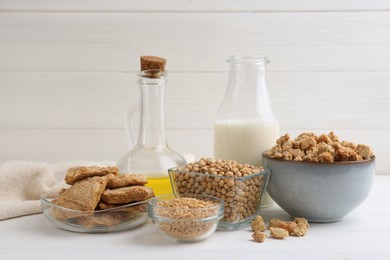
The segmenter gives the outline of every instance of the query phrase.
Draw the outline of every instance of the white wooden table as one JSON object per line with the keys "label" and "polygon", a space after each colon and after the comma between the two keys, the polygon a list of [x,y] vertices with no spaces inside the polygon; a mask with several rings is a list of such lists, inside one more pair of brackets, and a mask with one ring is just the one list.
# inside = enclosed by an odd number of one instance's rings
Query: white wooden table
{"label": "white wooden table", "polygon": [[[390,192],[390,176],[377,176],[372,191],[367,199],[362,205],[339,222],[326,224],[311,224],[308,235],[302,238],[290,237],[282,241],[269,238],[262,244],[252,242],[250,228],[229,232],[217,231],[213,236],[203,242],[188,244],[178,244],[167,241],[160,237],[150,222],[131,230],[107,234],[83,234],[64,231],[56,228],[47,221],[42,214],[1,221],[0,226],[0,259],[130,259],[198,259],[243,259],[386,259],[390,259],[390,208],[389,204]],[[275,217],[287,219],[288,215],[276,205],[261,212],[265,220]]]}

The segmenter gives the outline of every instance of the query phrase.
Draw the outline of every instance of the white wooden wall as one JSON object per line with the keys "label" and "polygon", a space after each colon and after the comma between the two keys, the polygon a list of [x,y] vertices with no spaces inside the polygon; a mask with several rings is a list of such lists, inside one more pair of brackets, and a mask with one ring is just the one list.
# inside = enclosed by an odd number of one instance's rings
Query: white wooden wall
{"label": "white wooden wall", "polygon": [[295,135],[303,131],[327,132],[333,130],[343,139],[372,145],[377,156],[377,173],[390,175],[390,1],[382,0],[299,0],[295,1],[205,0],[201,1],[183,0],[109,0],[0,0],[0,161],[13,160],[28,160],[52,162],[74,160],[117,160],[127,149],[123,124],[123,111],[127,103],[138,103],[139,91],[135,82],[140,54],[156,55],[168,58],[169,82],[166,105],[168,136],[171,147],[181,152],[191,152],[198,156],[212,156],[212,128],[215,115],[223,96],[226,85],[228,65],[224,62],[230,54],[264,54],[271,60],[268,70],[268,87],[283,131]]}

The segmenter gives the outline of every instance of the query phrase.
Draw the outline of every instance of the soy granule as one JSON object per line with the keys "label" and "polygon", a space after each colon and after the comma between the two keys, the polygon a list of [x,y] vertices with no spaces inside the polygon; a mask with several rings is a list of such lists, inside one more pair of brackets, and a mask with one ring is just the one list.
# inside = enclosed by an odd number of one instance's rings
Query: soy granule
{"label": "soy granule", "polygon": [[286,230],[282,228],[270,227],[270,233],[273,238],[280,239],[284,239],[285,237],[289,236],[289,232]]}
{"label": "soy granule", "polygon": [[200,238],[202,236],[207,234],[213,227],[216,223],[197,221],[198,220],[214,216],[215,216],[218,210],[214,208],[217,204],[211,201],[207,201],[194,198],[188,198],[185,197],[181,198],[175,198],[170,200],[162,201],[158,203],[155,211],[158,216],[174,220],[171,222],[163,222],[158,224],[159,228],[168,235],[177,239],[188,240]]}
{"label": "soy granule", "polygon": [[252,239],[253,238],[255,242],[262,243],[264,242],[267,236],[264,232],[259,231],[255,231],[252,235]]}
{"label": "soy granule", "polygon": [[294,220],[294,221],[297,225],[298,226],[293,229],[293,234],[294,232],[295,236],[302,237],[300,236],[305,236],[308,231],[309,227],[308,221],[304,218],[300,218],[296,217]]}
{"label": "soy granule", "polygon": [[262,217],[259,215],[257,216],[252,220],[251,225],[253,231],[255,232],[257,231],[262,232],[266,230],[266,227]]}

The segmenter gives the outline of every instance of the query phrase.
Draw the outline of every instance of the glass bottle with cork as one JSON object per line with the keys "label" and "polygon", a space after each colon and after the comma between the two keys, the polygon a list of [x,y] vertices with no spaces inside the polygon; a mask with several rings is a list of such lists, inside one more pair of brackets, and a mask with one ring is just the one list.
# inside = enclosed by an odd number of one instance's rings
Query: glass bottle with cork
{"label": "glass bottle with cork", "polygon": [[167,74],[165,70],[166,60],[160,57],[148,56],[141,56],[141,71],[138,75],[138,82],[141,92],[140,113],[138,137],[134,140],[135,131],[133,113],[135,111],[129,111],[126,114],[128,117],[126,121],[128,125],[126,127],[130,143],[134,143],[133,148],[121,158],[117,164],[121,172],[140,174],[147,176],[148,182],[146,186],[151,187],[154,191],[155,195],[170,194],[172,190],[167,170],[172,167],[182,166],[186,164],[185,159],[178,153],[169,148],[166,137],[164,103],[164,99],[165,87],[167,83],[166,78]]}
{"label": "glass bottle with cork", "polygon": [[[265,67],[268,62],[265,56],[231,56],[227,61],[230,65],[228,85],[224,98],[217,114],[214,126],[214,157],[221,159],[232,160],[257,166],[262,166],[262,152],[272,147],[275,141],[279,136],[279,124],[272,110],[271,102],[268,93],[265,78]],[[261,202],[263,207],[272,205],[272,200],[266,192]]]}

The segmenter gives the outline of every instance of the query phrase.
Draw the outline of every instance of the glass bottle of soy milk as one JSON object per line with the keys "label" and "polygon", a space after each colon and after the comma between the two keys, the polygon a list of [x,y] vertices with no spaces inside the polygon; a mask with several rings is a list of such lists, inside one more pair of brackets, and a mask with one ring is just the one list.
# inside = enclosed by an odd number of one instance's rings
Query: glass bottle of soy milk
{"label": "glass bottle of soy milk", "polygon": [[[272,106],[268,95],[265,77],[265,66],[269,61],[263,56],[231,56],[227,61],[230,65],[228,85],[225,96],[217,114],[217,118],[214,125],[214,157],[219,159],[232,160],[257,166],[262,166],[262,152],[271,148],[279,136],[279,124],[272,110]],[[269,206],[273,204],[272,200],[266,192],[263,198],[262,206]]]}

